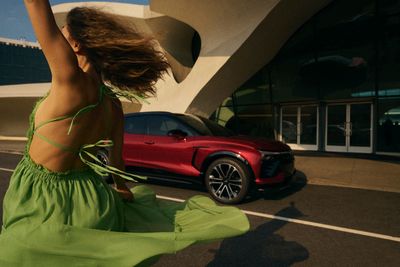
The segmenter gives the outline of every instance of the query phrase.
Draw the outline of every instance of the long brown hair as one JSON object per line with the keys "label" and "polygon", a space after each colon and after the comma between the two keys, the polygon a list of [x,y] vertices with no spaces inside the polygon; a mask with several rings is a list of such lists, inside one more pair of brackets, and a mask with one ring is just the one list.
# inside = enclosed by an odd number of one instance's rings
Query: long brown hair
{"label": "long brown hair", "polygon": [[138,33],[133,26],[125,21],[113,15],[94,8],[78,7],[71,10],[67,16],[67,24],[69,32],[73,39],[78,42],[90,60],[102,77],[103,81],[123,90],[132,90],[143,96],[156,94],[154,86],[156,82],[163,74],[167,70],[169,66],[163,53],[157,48],[155,38]]}

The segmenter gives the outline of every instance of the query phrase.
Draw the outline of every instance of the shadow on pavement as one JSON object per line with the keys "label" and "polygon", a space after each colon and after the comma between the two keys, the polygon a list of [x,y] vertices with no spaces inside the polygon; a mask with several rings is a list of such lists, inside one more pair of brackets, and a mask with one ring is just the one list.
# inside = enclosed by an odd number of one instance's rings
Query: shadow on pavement
{"label": "shadow on pavement", "polygon": [[247,203],[255,201],[260,199],[269,200],[278,200],[283,199],[303,189],[307,184],[307,178],[305,174],[301,171],[297,170],[291,182],[285,185],[267,187],[263,189],[259,190],[254,190],[249,196],[249,197],[244,200],[243,203]]}
{"label": "shadow on pavement", "polygon": [[[286,225],[289,222],[274,219],[259,226],[255,229],[242,236],[226,239],[222,242],[219,250],[215,251],[215,259],[209,263],[206,267],[237,266],[289,266],[294,263],[306,260],[309,256],[308,250],[300,244],[294,241],[286,241],[281,235],[274,233]],[[296,218],[304,216],[295,206],[293,201],[290,206],[279,211],[274,215],[283,217]]]}
{"label": "shadow on pavement", "polygon": [[[269,200],[277,200],[285,198],[303,189],[307,184],[307,179],[306,175],[302,172],[297,170],[291,182],[285,185],[281,185],[273,186],[266,188],[262,190],[255,190],[249,194],[249,196],[243,200],[241,204],[249,203],[260,199]],[[196,191],[206,194],[208,194],[207,189],[203,185],[196,183],[191,183],[177,182],[169,180],[163,180],[149,177],[147,181],[142,183],[152,184],[162,186],[172,187],[189,190]],[[136,184],[132,184],[133,186]]]}

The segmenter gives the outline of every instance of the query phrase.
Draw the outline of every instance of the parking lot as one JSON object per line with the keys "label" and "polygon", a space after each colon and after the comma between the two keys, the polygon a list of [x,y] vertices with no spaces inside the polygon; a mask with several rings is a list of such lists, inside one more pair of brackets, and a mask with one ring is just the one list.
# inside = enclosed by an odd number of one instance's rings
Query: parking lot
{"label": "parking lot", "polygon": [[[155,266],[287,266],[291,265],[300,266],[400,266],[400,194],[388,192],[341,187],[315,185],[307,183],[307,177],[299,176],[297,180],[289,187],[281,191],[267,191],[237,206],[247,214],[251,225],[251,230],[245,235],[212,243],[195,245],[176,254],[163,256]],[[189,185],[155,182],[149,184],[156,192],[159,197],[173,201],[181,201],[197,194],[208,195],[203,189],[193,185]],[[21,157],[19,153],[0,152],[0,195],[1,203],[12,172]],[[134,247],[131,253],[135,253]]]}

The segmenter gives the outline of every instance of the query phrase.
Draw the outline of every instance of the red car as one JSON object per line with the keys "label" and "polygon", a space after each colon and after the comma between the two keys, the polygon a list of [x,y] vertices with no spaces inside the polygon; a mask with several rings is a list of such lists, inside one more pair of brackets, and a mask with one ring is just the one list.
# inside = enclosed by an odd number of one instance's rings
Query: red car
{"label": "red car", "polygon": [[165,112],[139,112],[125,115],[125,127],[123,157],[127,167],[132,167],[136,173],[168,180],[177,180],[201,183],[206,186],[213,199],[226,204],[234,204],[243,200],[249,192],[252,186],[268,186],[285,183],[291,178],[295,171],[294,166],[294,157],[290,147],[281,142],[236,135],[229,130],[208,119],[188,114],[180,114]]}

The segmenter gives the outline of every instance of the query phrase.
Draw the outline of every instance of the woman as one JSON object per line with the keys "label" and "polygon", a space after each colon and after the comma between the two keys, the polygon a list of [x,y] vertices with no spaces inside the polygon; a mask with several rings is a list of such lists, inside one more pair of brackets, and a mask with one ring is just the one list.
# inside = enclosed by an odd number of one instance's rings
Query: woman
{"label": "woman", "polygon": [[[30,117],[30,127],[27,134],[28,140],[24,156],[13,173],[4,201],[4,211],[2,232],[0,236],[0,266],[129,266],[149,264],[157,255],[175,252],[197,242],[217,239],[241,234],[247,231],[249,226],[247,219],[238,209],[231,207],[218,207],[207,197],[195,196],[183,203],[170,203],[157,200],[154,193],[147,186],[138,186],[128,190],[123,179],[133,180],[139,177],[125,172],[121,153],[123,138],[123,112],[117,96],[125,96],[132,99],[153,94],[155,83],[167,69],[168,65],[163,55],[154,48],[154,41],[150,38],[142,36],[111,15],[94,9],[86,8],[75,8],[69,12],[65,26],[60,31],[56,25],[48,0],[25,0],[25,4],[34,29],[52,73],[51,87],[46,96],[39,100]],[[110,147],[110,166],[100,165],[93,156],[99,147]],[[114,189],[105,184],[101,176],[111,174],[115,182]]]}

